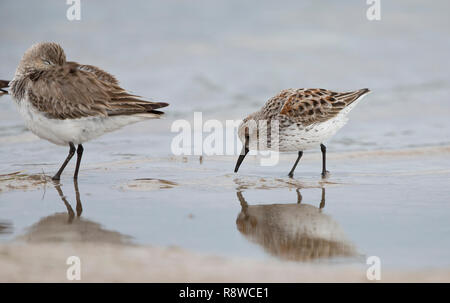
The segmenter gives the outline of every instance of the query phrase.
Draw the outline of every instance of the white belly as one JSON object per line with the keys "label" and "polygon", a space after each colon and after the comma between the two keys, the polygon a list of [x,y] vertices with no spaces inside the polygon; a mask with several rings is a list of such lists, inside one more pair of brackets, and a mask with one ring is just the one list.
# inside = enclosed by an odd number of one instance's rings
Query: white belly
{"label": "white belly", "polygon": [[362,98],[361,98],[342,110],[338,115],[333,118],[321,123],[317,123],[306,127],[299,127],[295,124],[280,129],[279,147],[279,151],[285,152],[300,151],[316,148],[322,143],[330,138],[348,122],[348,113],[359,103]]}
{"label": "white belly", "polygon": [[96,138],[104,134],[118,129],[126,125],[148,119],[153,116],[143,115],[103,117],[87,117],[75,119],[52,119],[48,118],[43,114],[35,109],[26,99],[16,102],[19,111],[24,120],[26,125],[29,130],[39,137],[58,145],[68,145],[70,141],[75,144],[81,144],[85,142]]}
{"label": "white belly", "polygon": [[304,128],[301,128],[296,125],[293,125],[280,131],[280,151],[301,151],[316,148],[322,143],[332,137],[339,129],[343,127],[348,120],[346,117],[336,117],[322,123],[314,124]]}

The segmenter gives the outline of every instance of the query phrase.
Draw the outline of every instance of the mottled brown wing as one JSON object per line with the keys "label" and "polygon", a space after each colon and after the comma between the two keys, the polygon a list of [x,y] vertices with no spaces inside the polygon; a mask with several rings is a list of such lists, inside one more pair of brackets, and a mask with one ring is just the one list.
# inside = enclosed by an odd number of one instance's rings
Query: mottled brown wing
{"label": "mottled brown wing", "polygon": [[82,65],[75,62],[67,62],[67,64],[71,64],[75,66],[80,70],[89,72],[95,75],[97,78],[99,80],[111,83],[112,84],[119,85],[119,83],[117,79],[112,75],[105,71],[95,66],[91,65]]}
{"label": "mottled brown wing", "polygon": [[114,77],[95,67],[79,65],[73,62],[69,62],[63,66],[46,71],[42,71],[35,75],[30,77],[32,83],[28,87],[28,94],[30,102],[39,110],[46,113],[49,117],[57,119],[72,119],[91,116],[104,116],[127,115],[146,113],[151,113],[162,114],[155,109],[167,106],[167,103],[159,102],[151,102],[142,100],[137,96],[129,93],[120,87]]}
{"label": "mottled brown wing", "polygon": [[337,115],[342,110],[351,104],[363,95],[369,92],[367,88],[350,92],[340,93],[322,89],[305,89],[291,90],[290,94],[286,95],[284,105],[279,113],[287,116],[295,121],[302,123],[304,125],[308,125],[329,120]]}

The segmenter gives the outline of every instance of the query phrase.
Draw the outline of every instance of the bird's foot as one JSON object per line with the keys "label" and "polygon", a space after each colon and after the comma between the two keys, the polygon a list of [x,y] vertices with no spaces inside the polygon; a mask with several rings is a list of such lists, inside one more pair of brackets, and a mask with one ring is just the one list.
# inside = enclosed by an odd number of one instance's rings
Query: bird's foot
{"label": "bird's foot", "polygon": [[321,173],[322,178],[324,179],[328,177],[329,177],[330,173],[327,169],[326,171]]}
{"label": "bird's foot", "polygon": [[289,178],[293,178],[294,175],[291,171],[288,175]]}

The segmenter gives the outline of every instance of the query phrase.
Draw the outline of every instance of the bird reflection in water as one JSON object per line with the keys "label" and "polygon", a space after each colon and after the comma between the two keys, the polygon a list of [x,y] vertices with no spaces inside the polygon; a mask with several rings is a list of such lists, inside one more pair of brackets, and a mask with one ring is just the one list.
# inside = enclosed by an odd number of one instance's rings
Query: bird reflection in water
{"label": "bird reflection in water", "polygon": [[43,218],[28,228],[26,233],[18,237],[18,240],[22,240],[28,242],[38,243],[55,242],[72,242],[95,243],[124,244],[131,244],[131,237],[118,232],[104,229],[101,225],[93,221],[82,218],[81,215],[83,211],[77,180],[74,180],[75,196],[76,202],[75,213],[62,190],[61,185],[58,181],[53,182],[54,186],[67,210],[67,213],[57,213]]}
{"label": "bird reflection in water", "polygon": [[[60,185],[59,181],[56,181],[53,183],[61,199],[65,205],[68,213],[68,222],[71,224],[75,216],[75,214],[70,204],[65,197]],[[74,185],[76,200],[76,213],[77,217],[80,217],[83,210],[82,207],[79,190],[78,186],[78,182],[75,178],[74,181]]]}
{"label": "bird reflection in water", "polygon": [[355,248],[348,240],[339,224],[328,215],[321,212],[325,205],[325,189],[322,187],[322,196],[319,207],[302,203],[302,196],[297,188],[297,204],[248,205],[242,193],[238,190],[237,195],[241,205],[241,211],[236,220],[238,230],[249,240],[262,246],[268,253],[281,259],[293,261],[310,261],[335,257],[350,257],[358,255]]}

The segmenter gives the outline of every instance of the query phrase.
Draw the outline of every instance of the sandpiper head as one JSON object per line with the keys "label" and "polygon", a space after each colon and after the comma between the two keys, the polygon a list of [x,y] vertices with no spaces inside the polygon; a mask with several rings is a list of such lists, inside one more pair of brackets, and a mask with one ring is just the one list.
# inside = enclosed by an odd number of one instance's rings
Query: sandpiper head
{"label": "sandpiper head", "polygon": [[42,42],[33,45],[25,52],[22,58],[16,71],[16,76],[25,74],[29,72],[43,70],[47,70],[52,68],[58,65],[63,65],[66,61],[66,57],[64,51],[60,45],[56,43],[48,42]]}
{"label": "sandpiper head", "polygon": [[254,132],[257,132],[257,121],[255,118],[255,114],[251,114],[242,121],[238,128],[238,136],[242,144],[248,143],[249,138],[252,137],[253,139]]}

